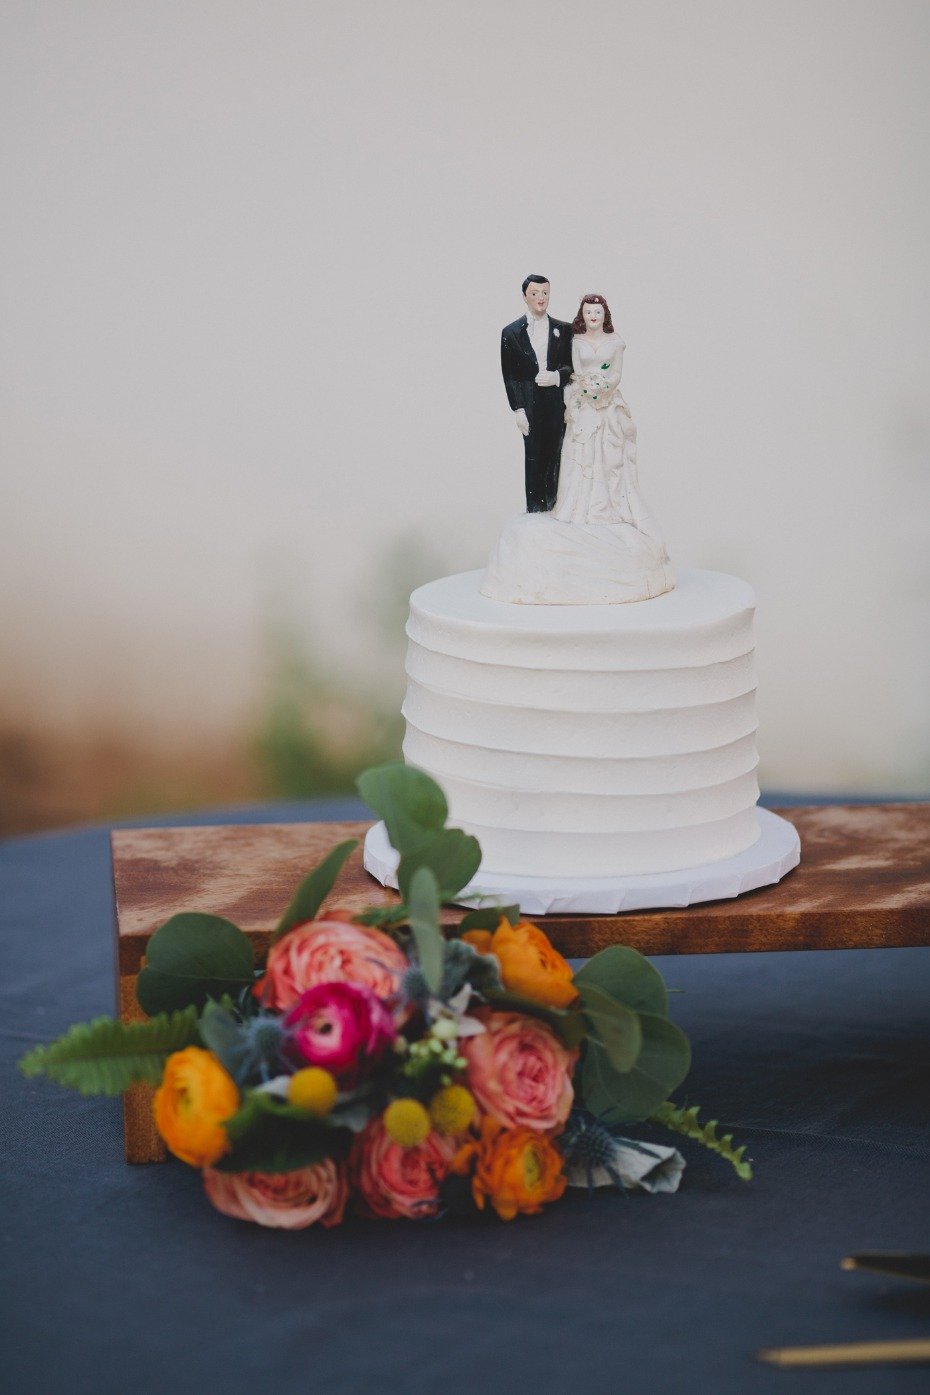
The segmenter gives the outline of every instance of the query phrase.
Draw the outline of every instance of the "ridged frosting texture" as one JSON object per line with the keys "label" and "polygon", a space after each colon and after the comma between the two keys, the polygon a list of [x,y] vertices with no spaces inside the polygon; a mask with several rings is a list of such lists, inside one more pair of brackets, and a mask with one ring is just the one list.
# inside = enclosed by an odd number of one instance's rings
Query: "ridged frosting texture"
{"label": "ridged frosting texture", "polygon": [[440,579],[413,592],[408,628],[405,760],[431,774],[446,791],[452,822],[480,838],[484,870],[510,875],[592,877],[671,871],[733,856],[758,838],[752,588],[738,579],[714,572],[684,570],[674,591],[634,604],[563,607],[506,604],[480,595],[478,571]]}

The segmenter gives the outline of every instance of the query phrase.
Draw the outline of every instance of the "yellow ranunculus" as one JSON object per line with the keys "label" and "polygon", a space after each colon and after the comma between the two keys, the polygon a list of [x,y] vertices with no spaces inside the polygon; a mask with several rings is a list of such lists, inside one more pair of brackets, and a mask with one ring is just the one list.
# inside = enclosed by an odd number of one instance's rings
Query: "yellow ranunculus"
{"label": "yellow ranunculus", "polygon": [[230,1144],[223,1123],[235,1113],[239,1105],[239,1092],[234,1082],[213,1054],[201,1048],[191,1046],[172,1054],[167,1060],[161,1084],[154,1095],[153,1110],[156,1127],[171,1152],[185,1162],[196,1167],[210,1166],[229,1150]]}

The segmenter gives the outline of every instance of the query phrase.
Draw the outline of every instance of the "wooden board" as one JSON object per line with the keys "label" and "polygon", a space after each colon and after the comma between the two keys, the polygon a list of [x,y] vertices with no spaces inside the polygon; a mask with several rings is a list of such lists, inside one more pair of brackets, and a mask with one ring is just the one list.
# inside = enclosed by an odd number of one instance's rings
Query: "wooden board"
{"label": "wooden board", "polygon": [[[780,810],[798,829],[802,846],[802,864],[777,885],[728,900],[657,911],[637,911],[611,916],[557,915],[538,917],[555,945],[568,957],[585,957],[615,942],[630,945],[648,955],[930,945],[930,803],[850,806],[819,806]],[[240,825],[114,831],[112,840],[120,1014],[127,1020],[140,1017],[133,990],[150,934],[179,910],[199,910],[226,916],[248,934],[258,954],[265,953],[270,935],[295,886],[332,846],[348,837],[364,838],[368,823]],[[150,1091],[140,1086],[126,1097],[126,1154],[130,1161],[153,1161],[165,1155],[150,1120]],[[363,871],[360,846],[349,860],[324,907],[364,908],[398,899]],[[452,908],[443,913],[452,922],[463,913]]]}

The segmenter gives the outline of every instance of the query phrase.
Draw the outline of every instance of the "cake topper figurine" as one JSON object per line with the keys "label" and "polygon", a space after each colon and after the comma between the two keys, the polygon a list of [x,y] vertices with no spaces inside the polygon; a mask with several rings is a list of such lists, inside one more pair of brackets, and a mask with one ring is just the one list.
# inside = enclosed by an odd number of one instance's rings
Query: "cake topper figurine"
{"label": "cake topper figurine", "polygon": [[[483,594],[495,600],[533,604],[609,604],[645,600],[673,589],[676,580],[662,537],[639,492],[635,425],[619,387],[625,343],[616,331],[606,299],[600,294],[586,294],[570,327],[548,317],[549,283],[531,276],[523,284],[529,315],[504,329],[500,353],[509,400],[525,438],[527,512],[506,525],[493,552],[480,588]],[[547,337],[546,370],[542,370],[542,346]]]}
{"label": "cake topper figurine", "polygon": [[524,438],[526,507],[528,513],[550,511],[555,503],[564,426],[563,390],[571,377],[571,328],[567,323],[552,319],[548,314],[550,287],[548,279],[540,275],[530,275],[524,281],[522,287],[527,313],[503,329],[501,337],[501,365],[506,392],[517,426]]}

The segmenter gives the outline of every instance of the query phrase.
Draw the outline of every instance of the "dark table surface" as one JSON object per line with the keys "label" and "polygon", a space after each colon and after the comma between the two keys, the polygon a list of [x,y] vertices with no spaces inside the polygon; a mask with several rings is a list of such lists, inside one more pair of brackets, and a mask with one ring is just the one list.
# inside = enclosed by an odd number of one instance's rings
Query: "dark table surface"
{"label": "dark table surface", "polygon": [[[746,1186],[719,1160],[682,1140],[689,1167],[677,1196],[572,1193],[542,1216],[510,1223],[350,1221],[338,1229],[282,1233],[234,1222],[216,1214],[202,1196],[198,1173],[179,1164],[131,1168],[122,1162],[120,1102],[80,1097],[45,1081],[25,1081],[14,1069],[19,1055],[77,1021],[113,1011],[112,912],[107,828],[10,839],[0,846],[0,1040],[4,1070],[0,1231],[4,1251],[2,1388],[18,1395],[104,1395],[368,1392],[548,1392],[918,1391],[930,1385],[928,1368],[785,1372],[760,1365],[752,1354],[764,1346],[930,1336],[930,1289],[839,1270],[840,1257],[864,1249],[930,1250],[930,1012],[930,951],[924,949],[678,957],[655,961],[676,994],[671,1010],[696,1049],[694,1071],[676,1097],[701,1104],[750,1146],[757,1178]],[[354,800],[181,817],[163,822],[250,822],[361,817]]]}

